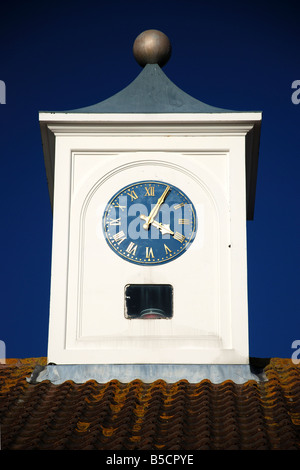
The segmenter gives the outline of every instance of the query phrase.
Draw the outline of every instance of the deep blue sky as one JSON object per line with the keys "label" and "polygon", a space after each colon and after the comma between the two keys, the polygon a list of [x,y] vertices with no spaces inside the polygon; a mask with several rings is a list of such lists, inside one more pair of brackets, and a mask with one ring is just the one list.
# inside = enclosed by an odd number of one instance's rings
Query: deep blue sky
{"label": "deep blue sky", "polygon": [[239,111],[263,111],[263,118],[254,220],[248,223],[248,270],[250,355],[258,357],[291,357],[293,340],[300,340],[300,248],[299,202],[300,198],[300,106],[292,103],[292,83],[300,78],[299,46],[300,42],[300,2],[223,1],[169,0],[120,0],[79,2],[74,0],[45,2],[7,2],[6,6],[1,5],[0,56],[0,79],[6,83],[6,105],[0,105],[1,217],[1,303],[0,340],[5,341],[7,357],[38,357],[47,355],[49,308],[52,217],[48,193],[38,118],[38,111],[61,111],[90,105],[108,98],[129,84],[142,70],[132,56],[132,45],[137,35],[147,29],[158,29],[166,33],[172,42],[173,54],[164,71],[175,84],[194,97],[211,105]]}

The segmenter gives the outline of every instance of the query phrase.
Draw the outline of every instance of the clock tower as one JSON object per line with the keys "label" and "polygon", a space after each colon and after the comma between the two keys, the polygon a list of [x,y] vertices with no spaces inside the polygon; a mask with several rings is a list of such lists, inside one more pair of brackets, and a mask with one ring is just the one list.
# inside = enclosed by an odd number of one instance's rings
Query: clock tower
{"label": "clock tower", "polygon": [[161,69],[171,55],[171,44],[164,34],[154,29],[141,34],[134,43],[133,52],[142,69],[134,81],[114,96],[92,106],[65,112],[43,112],[39,115],[50,197],[53,208],[53,239],[48,361],[60,365],[86,365],[114,371],[113,379],[124,377],[119,371],[141,366],[151,380],[151,370],[180,367],[179,378],[185,378],[183,371],[203,365],[249,365],[247,286],[246,220],[253,219],[261,117],[261,112],[235,112],[210,106],[188,95],[171,82]]}

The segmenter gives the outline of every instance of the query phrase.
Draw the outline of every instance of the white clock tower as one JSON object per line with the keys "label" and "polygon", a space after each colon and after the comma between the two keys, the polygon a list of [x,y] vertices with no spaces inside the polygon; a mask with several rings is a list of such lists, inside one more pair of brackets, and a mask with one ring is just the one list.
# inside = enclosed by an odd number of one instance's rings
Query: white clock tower
{"label": "white clock tower", "polygon": [[158,31],[150,30],[141,34],[134,43],[134,55],[143,69],[132,83],[113,97],[89,107],[66,112],[41,112],[39,116],[50,196],[53,209],[53,240],[48,359],[62,375],[76,366],[76,371],[89,369],[91,377],[126,379],[130,377],[151,380],[156,377],[174,380],[178,378],[199,379],[201,369],[216,366],[249,366],[247,284],[246,221],[253,218],[261,120],[261,112],[236,112],[212,107],[187,95],[170,81],[161,69],[170,56],[171,48],[168,38]]}

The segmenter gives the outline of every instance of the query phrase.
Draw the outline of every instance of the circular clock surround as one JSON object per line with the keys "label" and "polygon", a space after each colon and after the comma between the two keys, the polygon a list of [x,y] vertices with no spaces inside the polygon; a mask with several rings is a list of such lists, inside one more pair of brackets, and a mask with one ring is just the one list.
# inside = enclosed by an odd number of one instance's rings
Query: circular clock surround
{"label": "circular clock surround", "polygon": [[122,259],[141,266],[158,265],[170,262],[185,253],[195,238],[197,227],[196,211],[192,202],[182,190],[167,182],[152,180],[145,180],[129,184],[118,191],[111,197],[105,209],[103,217],[103,231],[108,246]]}

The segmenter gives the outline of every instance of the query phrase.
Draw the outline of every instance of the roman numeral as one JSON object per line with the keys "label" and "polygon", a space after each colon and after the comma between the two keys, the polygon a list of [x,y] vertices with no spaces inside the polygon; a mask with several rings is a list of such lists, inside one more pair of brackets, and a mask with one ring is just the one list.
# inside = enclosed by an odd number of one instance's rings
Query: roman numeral
{"label": "roman numeral", "polygon": [[145,187],[146,192],[145,196],[155,196],[155,187],[153,186],[148,186],[150,187]]}
{"label": "roman numeral", "polygon": [[121,211],[124,211],[126,208],[126,206],[120,206],[120,205],[117,201],[114,205],[115,207],[121,209]]}
{"label": "roman numeral", "polygon": [[113,236],[114,241],[118,244],[118,245],[122,243],[126,238],[125,233],[122,231],[121,231],[117,233]]}
{"label": "roman numeral", "polygon": [[183,202],[183,203],[178,204],[174,205],[174,210],[177,210],[185,205],[186,203]]}
{"label": "roman numeral", "polygon": [[171,250],[170,250],[168,246],[165,244],[164,245],[165,251],[166,255],[167,255],[173,251]]}
{"label": "roman numeral", "polygon": [[112,226],[122,225],[121,224],[121,218],[117,218],[119,219],[110,219],[109,225],[110,224]]}
{"label": "roman numeral", "polygon": [[127,193],[131,198],[131,202],[136,199],[138,198],[138,197],[135,192],[136,191],[132,190],[131,191]]}
{"label": "roman numeral", "polygon": [[146,258],[151,259],[149,258],[154,258],[153,250],[152,246],[151,248],[147,247],[146,248]]}
{"label": "roman numeral", "polygon": [[178,224],[182,225],[186,225],[190,224],[190,220],[188,219],[178,219]]}
{"label": "roman numeral", "polygon": [[131,241],[126,250],[127,253],[134,255],[136,254],[137,246],[139,245],[136,245],[132,242]]}
{"label": "roman numeral", "polygon": [[175,239],[181,243],[185,240],[185,236],[184,236],[180,233],[179,232],[175,232],[174,236],[174,240]]}

